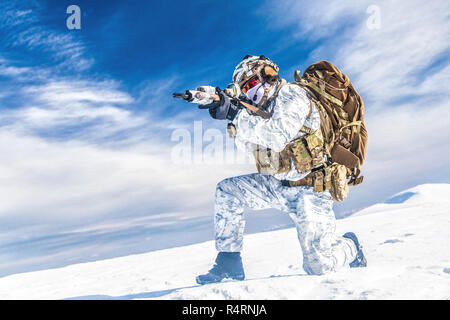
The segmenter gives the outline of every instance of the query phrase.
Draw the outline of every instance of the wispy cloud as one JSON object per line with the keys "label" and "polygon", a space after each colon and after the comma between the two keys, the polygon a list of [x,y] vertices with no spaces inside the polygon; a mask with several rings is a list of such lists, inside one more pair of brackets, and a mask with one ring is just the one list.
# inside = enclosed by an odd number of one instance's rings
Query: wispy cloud
{"label": "wispy cloud", "polygon": [[67,82],[59,81],[57,82],[50,82],[40,86],[31,86],[25,89],[25,93],[31,93],[36,94],[37,99],[51,105],[60,105],[69,102],[78,102],[83,101],[89,103],[103,103],[128,104],[133,102],[133,98],[124,92],[116,89],[117,85],[113,81],[108,82],[104,81],[100,82],[86,81],[73,81]]}
{"label": "wispy cloud", "polygon": [[336,1],[338,0],[325,1],[321,0],[312,2],[293,0],[283,0],[281,1],[266,1],[263,5],[256,9],[255,13],[262,16],[268,22],[266,28],[270,30],[277,29],[282,29],[288,31],[288,37],[292,40],[303,40],[316,41],[324,38],[328,39],[331,34],[338,33],[344,25],[355,22],[355,19],[363,19],[366,6],[365,1]]}
{"label": "wispy cloud", "polygon": [[[266,19],[272,22],[268,27],[286,30],[290,41],[301,42],[305,40],[318,44],[311,53],[310,60],[314,60],[326,58],[331,59],[350,75],[359,88],[370,101],[372,110],[390,101],[409,96],[423,95],[428,93],[421,88],[427,82],[427,89],[434,89],[429,93],[434,95],[435,88],[445,95],[448,91],[438,86],[429,86],[434,77],[438,81],[445,76],[449,58],[450,35],[447,31],[450,26],[449,14],[450,8],[446,1],[435,1],[427,5],[420,1],[399,2],[395,1],[360,1],[356,2],[342,1],[317,1],[313,2],[285,0],[267,3],[259,10],[267,15]],[[366,26],[371,14],[366,10],[373,4],[379,9],[380,25],[376,30]],[[266,10],[267,6],[273,10]]]}
{"label": "wispy cloud", "polygon": [[[354,74],[360,88],[368,95],[372,106],[372,110],[384,107],[386,103],[401,101],[402,98],[420,98],[425,96],[445,99],[449,92],[440,82],[448,73],[450,35],[447,31],[450,27],[450,6],[444,1],[435,1],[427,5],[419,1],[398,2],[384,1],[378,3],[381,20],[379,29],[372,30],[366,27],[365,22],[337,52],[337,58],[348,73]],[[436,90],[441,94],[436,96]]]}
{"label": "wispy cloud", "polygon": [[89,56],[85,45],[78,34],[59,31],[42,24],[41,18],[43,7],[37,2],[30,0],[25,1],[13,1],[3,2],[0,6],[0,23],[2,27],[3,33],[2,43],[5,48],[22,48],[31,52],[46,54],[45,57],[52,57],[54,65],[64,69],[66,72],[70,70],[82,71],[91,67],[94,62],[93,58]]}
{"label": "wispy cloud", "polygon": [[38,20],[32,11],[39,10],[40,7],[38,3],[34,1],[9,1],[7,2],[3,2],[0,6],[1,12],[0,16],[0,20],[2,23],[2,27],[11,28],[16,27],[20,25],[26,24],[30,24],[38,21]]}

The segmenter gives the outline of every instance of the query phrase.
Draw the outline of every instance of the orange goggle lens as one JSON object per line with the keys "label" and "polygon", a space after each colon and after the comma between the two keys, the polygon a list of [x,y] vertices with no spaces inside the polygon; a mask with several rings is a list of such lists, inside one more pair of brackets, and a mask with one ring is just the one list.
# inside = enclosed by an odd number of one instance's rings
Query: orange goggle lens
{"label": "orange goggle lens", "polygon": [[242,91],[245,95],[247,92],[247,91],[251,89],[260,83],[260,82],[256,77],[252,77],[254,78],[249,79],[245,84],[242,89]]}

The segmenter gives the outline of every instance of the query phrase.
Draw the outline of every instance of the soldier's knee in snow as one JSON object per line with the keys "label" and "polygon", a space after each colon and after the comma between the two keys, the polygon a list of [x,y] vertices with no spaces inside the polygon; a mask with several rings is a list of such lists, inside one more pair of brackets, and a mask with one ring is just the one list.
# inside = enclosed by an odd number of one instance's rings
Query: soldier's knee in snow
{"label": "soldier's knee in snow", "polygon": [[228,191],[233,188],[234,184],[235,186],[234,179],[232,178],[226,178],[219,182],[216,187],[216,190],[226,190]]}

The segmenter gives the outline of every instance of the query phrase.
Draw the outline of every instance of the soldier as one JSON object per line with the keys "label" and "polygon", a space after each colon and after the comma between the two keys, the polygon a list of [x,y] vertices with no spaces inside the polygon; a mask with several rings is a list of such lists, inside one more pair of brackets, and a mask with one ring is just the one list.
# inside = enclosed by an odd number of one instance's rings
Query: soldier
{"label": "soldier", "polygon": [[[333,197],[329,190],[316,190],[315,185],[319,179],[324,184],[327,180],[327,153],[323,145],[323,139],[320,127],[321,118],[317,107],[307,89],[294,83],[289,83],[278,77],[278,66],[266,57],[247,55],[236,68],[233,75],[233,84],[234,96],[244,95],[249,104],[258,107],[257,113],[242,107],[238,100],[218,88],[214,90],[221,99],[200,107],[207,108],[214,119],[228,119],[235,133],[235,142],[237,147],[256,156],[258,173],[228,178],[218,183],[215,198],[215,241],[218,254],[213,267],[209,272],[196,278],[199,284],[215,283],[227,278],[243,280],[245,275],[240,252],[243,247],[243,239],[245,223],[243,213],[245,207],[256,210],[274,208],[287,212],[295,224],[303,255],[303,268],[308,274],[319,275],[345,266],[356,267],[366,267],[366,261],[357,238],[352,231],[341,236],[335,235],[335,216],[333,210]],[[214,91],[209,87],[204,87],[204,91]]]}

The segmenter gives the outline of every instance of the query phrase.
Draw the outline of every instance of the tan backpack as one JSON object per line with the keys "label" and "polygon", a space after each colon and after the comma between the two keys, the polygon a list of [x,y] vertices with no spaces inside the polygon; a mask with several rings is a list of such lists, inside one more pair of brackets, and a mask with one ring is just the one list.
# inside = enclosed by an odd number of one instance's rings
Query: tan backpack
{"label": "tan backpack", "polygon": [[344,165],[347,169],[347,176],[350,178],[349,185],[356,185],[362,182],[364,177],[360,176],[360,167],[365,161],[368,139],[368,135],[364,121],[364,105],[363,101],[347,76],[343,73],[334,65],[327,61],[320,61],[309,66],[305,71],[301,77],[298,70],[294,76],[296,82],[305,88],[312,96],[315,103],[319,110],[321,119],[321,127],[324,140],[325,148],[333,163]]}

